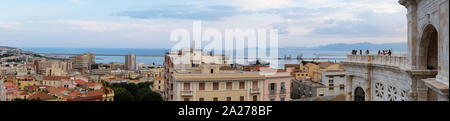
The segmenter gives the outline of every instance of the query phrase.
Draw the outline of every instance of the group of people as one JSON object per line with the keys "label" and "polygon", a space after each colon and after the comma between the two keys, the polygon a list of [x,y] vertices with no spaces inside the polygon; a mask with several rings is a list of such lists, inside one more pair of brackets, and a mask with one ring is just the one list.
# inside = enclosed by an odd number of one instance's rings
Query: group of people
{"label": "group of people", "polygon": [[[352,55],[358,55],[358,50],[352,50]],[[369,55],[370,53],[369,49],[368,51],[367,49],[365,52],[366,55]],[[363,51],[361,50],[359,50],[359,54],[362,55],[363,53]]]}
{"label": "group of people", "polygon": [[[387,55],[391,56],[392,54],[392,53],[391,49],[387,50],[380,50],[378,51],[378,55]],[[352,55],[358,55],[358,50],[352,50]],[[370,53],[369,49],[368,51],[367,49],[365,52],[366,55],[369,55]],[[359,55],[363,55],[363,50],[359,50]]]}
{"label": "group of people", "polygon": [[387,50],[383,50],[379,51],[381,50],[378,51],[378,55],[387,55],[391,56],[392,54],[392,53],[391,49]]}

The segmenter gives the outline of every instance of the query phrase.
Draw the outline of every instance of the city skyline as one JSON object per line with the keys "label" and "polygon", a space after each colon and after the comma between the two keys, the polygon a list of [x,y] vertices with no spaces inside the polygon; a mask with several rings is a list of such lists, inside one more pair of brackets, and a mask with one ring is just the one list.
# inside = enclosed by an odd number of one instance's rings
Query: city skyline
{"label": "city skyline", "polygon": [[169,41],[170,32],[177,28],[191,30],[193,21],[198,20],[202,21],[205,28],[229,29],[240,28],[250,28],[279,29],[280,47],[292,46],[305,47],[310,47],[338,43],[356,43],[360,42],[383,43],[389,43],[406,42],[406,9],[395,0],[372,1],[352,0],[276,0],[253,1],[248,0],[240,1],[177,1],[138,1],[134,2],[120,1],[103,1],[73,0],[51,1],[2,1],[0,5],[0,13],[7,16],[0,17],[0,41],[4,46],[23,47],[58,47],[81,48],[169,48],[176,43]]}

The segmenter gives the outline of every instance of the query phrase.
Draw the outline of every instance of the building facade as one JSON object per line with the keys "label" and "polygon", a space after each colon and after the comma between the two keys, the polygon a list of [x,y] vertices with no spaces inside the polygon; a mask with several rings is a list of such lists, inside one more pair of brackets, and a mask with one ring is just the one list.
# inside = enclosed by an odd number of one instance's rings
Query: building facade
{"label": "building facade", "polygon": [[289,73],[292,71],[281,71],[276,69],[266,68],[262,68],[260,74],[264,75],[264,86],[263,84],[264,90],[263,94],[264,98],[264,101],[290,101],[291,99],[291,86],[292,80],[295,78]]}
{"label": "building facade", "polygon": [[177,70],[174,76],[173,89],[174,101],[261,101],[265,98],[263,96],[264,77],[257,72],[232,71],[220,70],[220,65],[208,65],[204,64],[201,66],[202,70]]}
{"label": "building facade", "polygon": [[128,70],[135,70],[137,69],[136,65],[137,67],[136,59],[136,55],[134,54],[128,54],[127,56],[126,54],[125,61],[125,69]]}
{"label": "building facade", "polygon": [[347,100],[360,101],[448,101],[449,73],[449,0],[399,0],[400,4],[406,7],[407,11],[408,31],[407,35],[408,39],[408,51],[407,55],[382,56],[378,55],[349,55],[346,63],[346,90]]}
{"label": "building facade", "polygon": [[186,70],[200,70],[202,69],[200,67],[204,64],[213,64],[224,65],[226,62],[225,56],[221,55],[212,55],[211,53],[200,50],[189,48],[184,48],[178,51],[167,52],[165,56],[164,67],[164,81],[165,79],[164,86],[165,90],[163,96],[164,100],[171,101],[169,100],[174,100],[175,95],[174,94],[175,88],[176,90],[174,83],[174,76],[177,72],[175,71]]}
{"label": "building facade", "polygon": [[326,89],[325,90],[325,96],[333,96],[343,94],[345,93],[345,71],[335,70],[330,70],[322,72],[322,84],[323,84],[328,88]]}

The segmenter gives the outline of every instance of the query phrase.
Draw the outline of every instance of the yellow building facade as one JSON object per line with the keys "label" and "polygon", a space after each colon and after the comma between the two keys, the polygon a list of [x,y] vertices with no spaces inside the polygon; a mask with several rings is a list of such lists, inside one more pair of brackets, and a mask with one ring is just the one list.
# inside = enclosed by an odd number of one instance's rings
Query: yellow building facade
{"label": "yellow building facade", "polygon": [[182,72],[178,72],[173,76],[175,76],[174,83],[174,101],[263,101],[263,95],[264,77],[256,72],[229,71],[220,71],[218,66],[210,66],[202,65],[204,66],[201,71],[195,71],[191,70]]}

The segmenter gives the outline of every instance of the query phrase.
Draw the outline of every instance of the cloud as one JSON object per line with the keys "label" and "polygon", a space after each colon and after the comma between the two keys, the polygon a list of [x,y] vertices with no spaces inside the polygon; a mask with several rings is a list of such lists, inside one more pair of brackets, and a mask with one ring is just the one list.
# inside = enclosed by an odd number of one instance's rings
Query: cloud
{"label": "cloud", "polygon": [[118,16],[127,16],[131,18],[144,19],[183,19],[204,20],[220,20],[226,17],[228,17],[233,16],[237,14],[237,8],[233,6],[221,5],[202,6],[200,5],[171,5],[173,6],[169,6],[144,10],[130,11],[126,11],[113,14],[113,15]]}
{"label": "cloud", "polygon": [[[81,13],[71,14],[54,14],[50,15],[22,12],[18,14],[11,13],[11,15],[20,15],[24,18],[8,18],[8,20],[20,20],[16,22],[0,22],[0,30],[8,30],[0,34],[6,35],[13,40],[28,40],[35,39],[45,40],[54,38],[59,39],[72,38],[74,42],[77,38],[103,43],[95,40],[114,40],[114,43],[139,42],[151,39],[166,44],[159,44],[167,46],[169,42],[160,40],[167,40],[171,30],[181,28],[190,30],[193,20],[203,20],[202,28],[216,28],[220,30],[233,28],[270,29],[279,29],[280,45],[294,45],[311,46],[335,43],[348,43],[364,41],[391,42],[406,41],[406,9],[397,3],[397,0],[219,0],[215,1],[205,0],[192,1],[174,2],[128,2],[124,3],[113,1],[109,4],[96,1],[88,1],[95,7],[103,7],[99,12],[88,6],[56,8],[53,9],[63,13],[67,11],[77,11]],[[45,22],[26,22],[26,20],[45,20]],[[58,6],[56,2],[51,2],[50,6]],[[72,2],[80,2],[80,0],[68,0]],[[9,30],[21,30],[19,31],[7,31]]]}
{"label": "cloud", "polygon": [[296,5],[292,0],[236,0],[231,2],[231,4],[237,6],[242,10],[247,11],[258,11],[268,9],[275,9],[292,7]]}
{"label": "cloud", "polygon": [[397,17],[403,15],[403,13],[379,13],[372,11],[364,11],[354,15],[361,19],[360,21],[341,21],[335,22],[331,21],[329,22],[334,24],[331,26],[325,26],[316,28],[314,31],[316,34],[327,35],[340,35],[344,37],[358,37],[362,36],[367,37],[390,36],[398,36],[404,34],[404,29],[406,25],[406,20],[401,17]]}
{"label": "cloud", "polygon": [[163,25],[150,24],[140,23],[133,23],[119,22],[103,21],[83,20],[55,20],[51,21],[46,21],[38,22],[36,23],[53,24],[58,24],[69,25],[73,26],[69,28],[74,29],[75,29],[87,31],[96,32],[121,31],[124,30],[133,30],[137,29],[146,30],[156,30],[154,31],[161,30],[166,30],[163,28],[169,28],[169,26]]}
{"label": "cloud", "polygon": [[70,2],[77,3],[81,2],[81,0],[70,0]]}
{"label": "cloud", "polygon": [[5,22],[3,23],[4,22],[0,23],[0,29],[10,30],[14,30],[21,29],[23,25],[23,23],[17,22]]}

